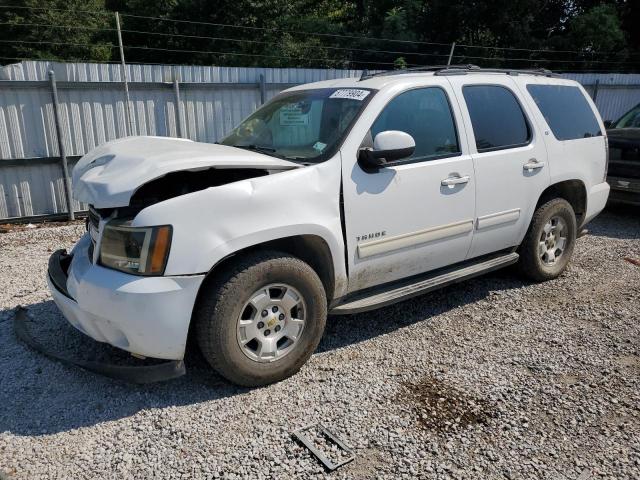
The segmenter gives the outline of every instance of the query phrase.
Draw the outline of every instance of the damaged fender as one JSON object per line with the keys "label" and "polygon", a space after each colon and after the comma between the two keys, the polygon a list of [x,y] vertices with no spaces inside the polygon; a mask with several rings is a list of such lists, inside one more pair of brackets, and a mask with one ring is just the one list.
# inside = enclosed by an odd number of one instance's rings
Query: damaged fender
{"label": "damaged fender", "polygon": [[341,178],[339,154],[324,163],[231,183],[181,195],[144,208],[133,220],[132,226],[172,224],[174,234],[165,275],[182,275],[207,272],[221,260],[239,250],[273,240],[302,235],[314,235],[320,237],[327,245],[331,253],[335,280],[335,295],[340,296],[346,288],[346,272],[339,203]]}

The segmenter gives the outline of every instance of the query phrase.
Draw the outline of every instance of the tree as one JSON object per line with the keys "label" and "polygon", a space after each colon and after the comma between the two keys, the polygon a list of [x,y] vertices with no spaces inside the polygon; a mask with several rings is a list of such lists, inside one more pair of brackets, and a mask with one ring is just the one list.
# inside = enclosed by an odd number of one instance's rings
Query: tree
{"label": "tree", "polygon": [[[106,29],[113,28],[113,14],[105,9],[103,0],[22,0],[13,2],[16,7],[27,7],[0,11],[0,22],[12,23],[0,31],[0,39],[5,40],[3,54],[9,57],[36,59],[57,59],[71,61],[107,61],[111,59],[113,46],[115,42],[115,34],[111,34],[112,40],[108,38]],[[84,13],[86,11],[97,13]]]}
{"label": "tree", "polygon": [[611,5],[603,4],[594,7],[574,18],[570,23],[568,40],[569,44],[575,46],[587,52],[612,52],[621,49],[625,46],[625,37],[619,17],[615,6]]}
{"label": "tree", "polygon": [[[451,42],[457,42],[453,63],[474,63],[482,66],[531,68],[544,67],[558,70],[611,69],[618,71],[640,70],[640,2],[627,0],[233,0],[64,0],[13,0],[13,5],[33,7],[37,9],[0,9],[0,21],[16,24],[0,30],[5,55],[35,58],[118,60],[117,39],[113,28],[113,11],[122,13],[123,39],[127,61],[134,62],[253,66],[349,67],[375,69],[446,63]],[[24,23],[55,26],[28,26]]]}

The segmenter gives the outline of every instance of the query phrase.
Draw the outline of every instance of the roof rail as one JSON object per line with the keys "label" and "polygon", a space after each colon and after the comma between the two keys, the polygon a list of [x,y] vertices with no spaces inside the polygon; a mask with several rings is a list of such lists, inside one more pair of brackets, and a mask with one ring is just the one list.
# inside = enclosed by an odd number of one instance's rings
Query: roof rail
{"label": "roof rail", "polygon": [[469,67],[472,65],[453,65],[449,66],[445,65],[433,65],[431,66],[421,66],[403,69],[392,70],[373,73],[369,73],[369,70],[364,70],[360,78],[360,81],[370,78],[381,76],[386,76],[419,72],[426,72],[437,71],[449,68],[460,68]]}
{"label": "roof rail", "polygon": [[360,81],[379,76],[386,76],[424,72],[434,72],[435,75],[465,75],[469,73],[503,73],[509,75],[514,75],[523,74],[545,76],[551,77],[556,76],[552,71],[543,68],[537,69],[514,69],[492,68],[484,68],[471,64],[463,64],[461,65],[446,65],[422,66],[404,69],[387,71],[375,73],[369,73],[365,70],[360,77]]}

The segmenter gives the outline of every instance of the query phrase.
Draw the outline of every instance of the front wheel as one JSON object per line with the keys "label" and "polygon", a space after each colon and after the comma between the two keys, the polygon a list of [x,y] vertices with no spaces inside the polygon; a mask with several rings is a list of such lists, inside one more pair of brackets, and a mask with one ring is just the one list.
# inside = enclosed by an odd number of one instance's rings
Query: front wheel
{"label": "front wheel", "polygon": [[198,343],[204,356],[214,369],[230,381],[243,386],[260,386],[278,381],[295,374],[308,359],[316,348],[323,334],[327,313],[327,301],[323,285],[315,271],[307,264],[299,259],[277,252],[258,252],[244,258],[217,278],[204,286],[194,318]]}
{"label": "front wheel", "polygon": [[564,271],[573,253],[576,238],[577,226],[575,213],[571,205],[565,199],[557,198],[549,201],[537,208],[525,237],[519,249],[520,257],[519,267],[523,274],[534,281],[543,281],[556,278]]}

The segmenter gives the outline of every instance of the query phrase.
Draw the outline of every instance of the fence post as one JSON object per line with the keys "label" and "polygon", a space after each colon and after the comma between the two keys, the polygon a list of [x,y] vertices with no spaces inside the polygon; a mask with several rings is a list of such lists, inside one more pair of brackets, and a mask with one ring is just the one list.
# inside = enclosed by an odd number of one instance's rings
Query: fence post
{"label": "fence post", "polygon": [[592,99],[594,103],[596,102],[599,88],[600,80],[598,79],[596,79],[593,92]]}
{"label": "fence post", "polygon": [[128,73],[126,67],[121,31],[119,13],[115,12],[118,40],[121,62],[121,71],[123,78],[126,105],[125,112],[126,117],[125,136],[128,134],[134,135],[135,134],[133,126],[130,105],[130,100],[128,84]]}
{"label": "fence post", "polygon": [[71,182],[63,137],[63,132],[61,118],[59,108],[59,103],[54,70],[50,70],[49,74],[52,98],[54,113],[54,118],[58,143],[59,153],[61,158],[61,162],[65,194],[68,211],[68,218],[72,222],[75,218],[72,195]]}
{"label": "fence post", "polygon": [[183,138],[183,130],[181,110],[181,100],[180,95],[179,82],[177,78],[174,78],[173,86],[175,98],[175,105],[176,105],[175,109],[176,121],[177,135],[179,138]]}
{"label": "fence post", "polygon": [[448,56],[447,66],[451,65],[452,60],[456,44],[456,42],[453,42],[451,47],[449,57]]}
{"label": "fence post", "polygon": [[259,75],[259,80],[260,98],[261,104],[264,104],[266,100],[266,86],[264,73]]}

